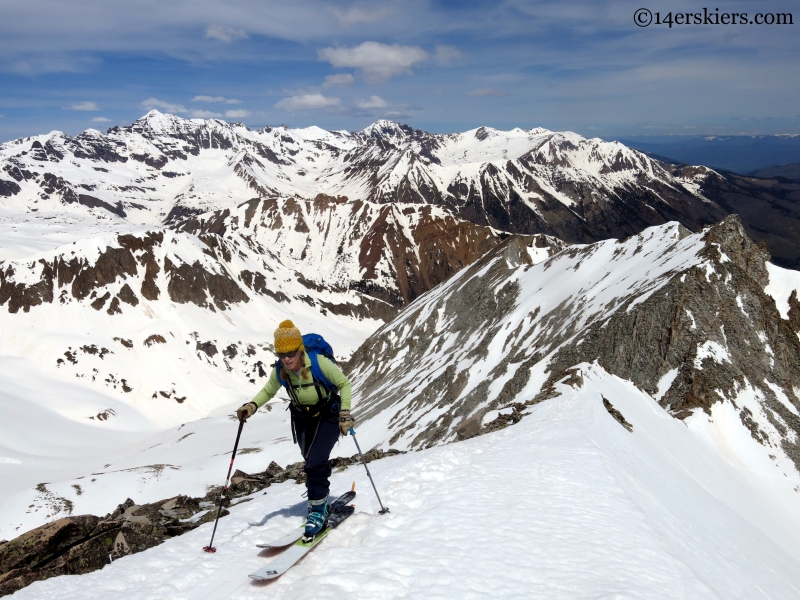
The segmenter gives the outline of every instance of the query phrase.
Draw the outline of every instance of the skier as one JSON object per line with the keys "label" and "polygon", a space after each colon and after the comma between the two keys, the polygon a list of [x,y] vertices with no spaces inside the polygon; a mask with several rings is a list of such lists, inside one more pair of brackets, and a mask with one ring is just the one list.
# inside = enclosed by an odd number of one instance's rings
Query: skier
{"label": "skier", "polygon": [[246,420],[262,406],[274,397],[284,383],[290,398],[291,425],[294,438],[305,461],[306,482],[308,502],[308,514],[305,530],[306,537],[314,536],[324,528],[330,513],[328,498],[332,468],[329,460],[330,454],[340,434],[347,435],[354,422],[350,414],[351,394],[351,383],[336,364],[321,354],[316,355],[320,370],[332,387],[327,387],[324,382],[312,375],[312,361],[305,349],[300,331],[289,319],[281,323],[274,333],[274,347],[279,359],[263,389],[249,402],[241,406],[236,412],[240,420]]}

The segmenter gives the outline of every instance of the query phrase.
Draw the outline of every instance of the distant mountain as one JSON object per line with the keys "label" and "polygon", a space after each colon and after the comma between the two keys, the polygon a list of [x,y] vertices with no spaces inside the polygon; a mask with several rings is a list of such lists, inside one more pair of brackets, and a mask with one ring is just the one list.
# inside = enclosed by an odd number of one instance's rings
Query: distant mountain
{"label": "distant mountain", "polygon": [[800,182],[800,162],[782,165],[773,165],[754,170],[747,174],[755,177],[766,178],[771,178],[780,177]]}
{"label": "distant mountain", "polygon": [[679,163],[700,164],[716,169],[730,171],[743,175],[771,165],[779,165],[800,161],[800,135],[710,136],[662,136],[654,139],[649,137],[631,138],[619,141],[630,147]]}
{"label": "distant mountain", "polygon": [[328,132],[315,127],[303,129],[269,128],[253,131],[241,124],[229,124],[216,120],[186,120],[153,111],[129,126],[111,128],[106,135],[92,129],[73,138],[58,132],[9,142],[0,147],[0,193],[9,199],[4,203],[24,212],[71,210],[83,214],[89,211],[129,223],[176,226],[188,217],[231,208],[254,198],[294,198],[312,200],[321,194],[357,202],[437,205],[460,219],[510,233],[552,235],[572,244],[637,234],[646,227],[675,219],[694,231],[741,210],[746,230],[757,241],[765,240],[777,263],[792,267],[800,262],[800,246],[794,233],[800,221],[800,210],[791,190],[749,182],[707,168],[664,164],[622,144],[541,129],[501,131],[483,127],[457,134],[435,135],[384,120],[358,132]]}

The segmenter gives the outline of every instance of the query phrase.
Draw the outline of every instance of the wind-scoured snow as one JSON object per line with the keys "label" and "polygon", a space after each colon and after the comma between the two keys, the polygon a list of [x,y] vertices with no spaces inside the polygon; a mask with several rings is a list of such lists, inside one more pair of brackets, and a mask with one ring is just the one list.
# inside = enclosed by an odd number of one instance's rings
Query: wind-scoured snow
{"label": "wind-scoured snow", "polygon": [[788,314],[790,309],[789,300],[790,296],[794,293],[797,301],[800,301],[800,272],[775,266],[776,265],[768,264],[769,282],[765,288],[765,292],[772,296],[780,313],[783,318],[788,318]]}
{"label": "wind-scoured snow", "polygon": [[[449,368],[454,370],[448,379],[466,381],[458,390],[458,403],[466,401],[482,382],[491,381],[488,393],[478,393],[469,411],[471,415],[485,409],[509,380],[519,376],[518,365],[541,351],[538,344],[547,345],[547,340],[566,339],[563,344],[569,343],[591,323],[607,320],[621,307],[630,310],[666,284],[678,273],[705,263],[700,253],[705,246],[701,234],[690,235],[676,222],[649,229],[624,241],[609,240],[586,246],[574,245],[545,260],[524,260],[511,264],[501,255],[462,271],[421,298],[390,324],[392,338],[379,345],[378,353],[391,356],[393,347],[400,347],[427,327],[426,323],[437,310],[443,310],[455,318],[460,309],[449,305],[476,281],[482,281],[488,295],[511,294],[504,315],[481,314],[486,321],[481,327],[476,320],[471,331],[468,315],[461,315],[456,330],[457,341],[434,344],[426,356],[424,368],[406,369],[404,357],[371,363],[355,375],[356,384],[371,385],[371,379],[379,379],[377,387],[370,387],[367,397],[369,417],[385,410],[386,419],[391,412],[394,431],[400,431],[406,444],[438,422],[442,414],[442,410],[427,410],[420,414],[415,408],[430,386]],[[541,365],[530,372],[531,383],[518,390],[506,403],[528,399],[537,393],[546,377],[538,378],[535,373],[544,372],[548,360],[542,355]],[[517,346],[525,339],[536,340],[537,344],[523,345],[521,352],[508,361],[504,349]],[[451,428],[443,439],[454,440],[457,435]],[[389,409],[386,398],[399,398]],[[526,249],[527,257],[536,256],[532,249]],[[505,274],[493,281],[493,272]],[[445,409],[452,415],[452,404]]]}

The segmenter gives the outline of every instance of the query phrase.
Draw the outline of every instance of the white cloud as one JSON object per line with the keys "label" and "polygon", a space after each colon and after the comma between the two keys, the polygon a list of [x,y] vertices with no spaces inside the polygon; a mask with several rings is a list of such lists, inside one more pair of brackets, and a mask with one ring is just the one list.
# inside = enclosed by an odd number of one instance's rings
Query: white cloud
{"label": "white cloud", "polygon": [[340,85],[349,85],[354,82],[354,78],[352,74],[346,73],[339,73],[326,76],[323,86],[328,87]]}
{"label": "white cloud", "polygon": [[184,106],[179,104],[174,104],[152,97],[145,100],[141,103],[143,107],[149,110],[158,109],[162,109],[169,113],[176,114],[184,114],[188,112]]}
{"label": "white cloud", "polygon": [[426,60],[429,56],[422,48],[414,46],[388,45],[377,42],[369,41],[352,48],[338,48],[330,47],[319,51],[320,59],[328,61],[335,67],[348,67],[360,69],[369,81],[382,81],[399,74],[411,74],[411,67],[415,64]]}
{"label": "white cloud", "polygon": [[288,110],[327,109],[333,108],[340,105],[340,99],[333,97],[326,97],[319,93],[312,93],[293,96],[285,98],[276,103],[276,107]]}
{"label": "white cloud", "polygon": [[[0,60],[0,69],[23,75],[34,75],[42,73],[69,72],[84,72],[100,64],[100,59],[83,55],[79,57],[62,53],[55,55],[52,51],[43,55],[38,48],[22,52],[26,56],[12,59]],[[18,46],[19,38],[12,40],[10,35],[3,36],[2,21],[0,21],[0,42],[9,41],[13,46]],[[15,53],[16,47],[9,52],[3,52],[7,49],[0,50],[0,55]],[[51,42],[54,36],[58,36],[56,32],[51,32],[47,42]],[[40,37],[39,43],[43,44]]]}
{"label": "white cloud", "polygon": [[365,100],[361,100],[356,103],[356,106],[361,109],[372,109],[385,108],[390,105],[383,99],[376,95],[372,95],[369,99]]}
{"label": "white cloud", "polygon": [[371,11],[356,7],[352,7],[345,11],[338,9],[333,9],[334,14],[340,22],[346,25],[351,25],[361,23],[374,22],[382,19],[392,12],[387,8],[383,8],[379,10]]}
{"label": "white cloud", "polygon": [[230,118],[245,118],[250,116],[251,112],[247,110],[236,109],[238,110],[229,110],[225,112],[225,117]]}
{"label": "white cloud", "polygon": [[468,96],[504,96],[508,95],[508,93],[494,88],[478,88],[468,92]]}
{"label": "white cloud", "polygon": [[69,107],[70,110],[81,111],[98,111],[99,109],[98,105],[94,102],[89,101],[86,101],[73,104]]}
{"label": "white cloud", "polygon": [[193,102],[220,103],[231,104],[239,104],[242,102],[240,100],[231,98],[226,98],[222,96],[197,95],[190,100]]}
{"label": "white cloud", "polygon": [[211,111],[201,110],[191,110],[187,112],[191,118],[218,118],[222,116],[222,114]]}
{"label": "white cloud", "polygon": [[243,30],[230,27],[225,27],[218,25],[211,25],[206,29],[205,36],[207,38],[216,39],[227,43],[240,39],[244,39],[248,38],[247,32]]}
{"label": "white cloud", "polygon": [[447,66],[460,63],[464,57],[460,50],[453,46],[437,45],[435,51],[434,58],[438,65]]}
{"label": "white cloud", "polygon": [[[187,109],[184,105],[167,102],[151,97],[142,102],[142,106],[148,110],[159,109],[166,111],[168,113],[178,115],[186,115],[192,118],[220,118],[224,115],[220,113],[212,111],[195,109]],[[242,110],[228,110],[224,116],[234,118],[248,116],[251,112]]]}
{"label": "white cloud", "polygon": [[90,120],[93,122],[101,123],[110,122],[111,120],[105,117],[95,117]]}

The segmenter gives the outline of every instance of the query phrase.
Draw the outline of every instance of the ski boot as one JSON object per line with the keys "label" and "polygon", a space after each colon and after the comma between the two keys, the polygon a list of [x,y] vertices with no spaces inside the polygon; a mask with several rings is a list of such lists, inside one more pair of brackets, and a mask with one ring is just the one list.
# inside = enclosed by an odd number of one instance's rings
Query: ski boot
{"label": "ski boot", "polygon": [[308,509],[308,517],[304,532],[304,541],[310,541],[326,527],[330,513],[330,509],[328,503],[328,498],[318,500],[309,500]]}

